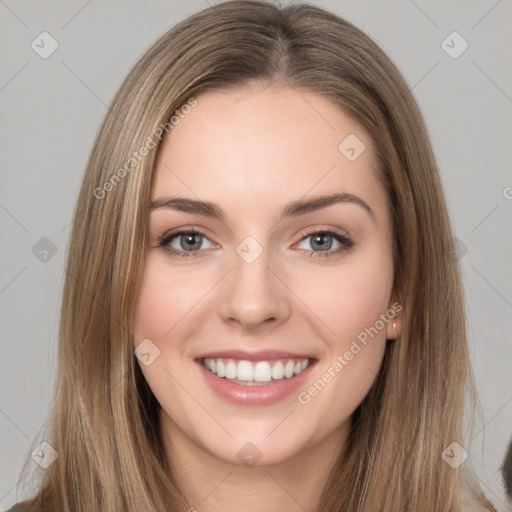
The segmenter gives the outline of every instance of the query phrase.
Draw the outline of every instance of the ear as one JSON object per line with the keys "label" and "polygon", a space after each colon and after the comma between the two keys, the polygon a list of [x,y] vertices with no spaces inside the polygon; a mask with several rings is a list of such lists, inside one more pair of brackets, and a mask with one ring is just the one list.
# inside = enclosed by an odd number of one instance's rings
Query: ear
{"label": "ear", "polygon": [[402,307],[398,293],[394,292],[391,299],[386,315],[389,319],[387,323],[386,330],[386,340],[396,340],[399,336],[401,332],[402,328]]}

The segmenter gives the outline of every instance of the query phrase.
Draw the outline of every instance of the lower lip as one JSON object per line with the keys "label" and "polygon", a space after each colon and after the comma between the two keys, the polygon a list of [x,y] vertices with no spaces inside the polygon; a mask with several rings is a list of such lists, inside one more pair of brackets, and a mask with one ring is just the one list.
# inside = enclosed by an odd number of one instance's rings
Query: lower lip
{"label": "lower lip", "polygon": [[270,405],[276,403],[285,398],[298,389],[304,382],[307,378],[312,368],[317,363],[314,359],[305,370],[289,379],[285,378],[274,383],[270,384],[250,386],[238,384],[217,376],[205,368],[202,361],[197,361],[200,367],[206,382],[215,393],[222,398],[239,405]]}

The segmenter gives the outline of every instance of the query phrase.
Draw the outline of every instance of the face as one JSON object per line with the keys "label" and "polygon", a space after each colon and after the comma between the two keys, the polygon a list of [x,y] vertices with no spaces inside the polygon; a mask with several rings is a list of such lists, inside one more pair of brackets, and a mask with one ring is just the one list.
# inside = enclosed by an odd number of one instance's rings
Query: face
{"label": "face", "polygon": [[[161,421],[165,436],[211,458],[238,465],[257,458],[259,465],[274,464],[294,458],[329,439],[341,440],[350,425],[351,415],[367,394],[380,367],[387,339],[395,338],[400,316],[391,312],[393,276],[391,220],[384,189],[374,174],[371,142],[365,132],[334,105],[319,95],[286,88],[251,88],[207,92],[197,97],[197,105],[171,130],[160,149],[155,169],[150,220],[150,245],[135,316],[134,345],[150,354],[140,368],[162,408]],[[311,201],[339,194],[340,201]]]}

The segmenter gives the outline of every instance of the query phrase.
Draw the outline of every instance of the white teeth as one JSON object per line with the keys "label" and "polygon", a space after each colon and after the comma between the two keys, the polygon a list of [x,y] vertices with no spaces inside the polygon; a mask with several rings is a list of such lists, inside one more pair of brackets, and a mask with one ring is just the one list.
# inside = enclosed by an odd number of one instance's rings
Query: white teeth
{"label": "white teeth", "polygon": [[284,374],[286,378],[291,378],[293,375],[294,366],[294,362],[291,360],[289,360],[286,364],[284,368]]}
{"label": "white teeth", "polygon": [[257,363],[254,369],[254,380],[261,382],[270,382],[272,378],[271,373],[271,368],[269,363],[265,361],[262,361]]}
{"label": "white teeth", "polygon": [[248,361],[243,360],[238,363],[237,372],[237,379],[244,381],[254,381],[254,372],[252,364]]}
{"label": "white teeth", "polygon": [[289,379],[305,370],[309,365],[309,359],[295,360],[291,359],[285,360],[278,360],[274,362],[266,361],[262,361],[254,362],[245,360],[221,359],[215,359],[205,358],[202,363],[208,370],[220,377],[232,380],[236,379],[247,383],[254,382],[269,382],[286,378]]}
{"label": "white teeth", "polygon": [[216,372],[219,377],[225,377],[226,375],[226,369],[223,361],[219,359],[218,361],[217,359],[217,372]]}
{"label": "white teeth", "polygon": [[272,366],[271,377],[276,380],[279,380],[283,379],[284,375],[284,367],[283,362],[279,361]]}
{"label": "white teeth", "polygon": [[233,379],[237,378],[237,367],[233,360],[229,360],[227,364],[226,365],[226,378],[229,379]]}

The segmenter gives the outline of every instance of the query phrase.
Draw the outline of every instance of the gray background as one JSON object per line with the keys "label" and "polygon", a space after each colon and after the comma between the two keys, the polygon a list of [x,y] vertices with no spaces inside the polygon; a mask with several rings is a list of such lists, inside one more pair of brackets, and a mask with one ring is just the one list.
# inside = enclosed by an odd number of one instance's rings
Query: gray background
{"label": "gray background", "polygon": [[[176,22],[208,5],[206,1],[90,1],[28,1],[0,0],[0,167],[2,175],[0,194],[0,221],[2,244],[0,267],[0,303],[2,338],[0,414],[0,510],[4,510],[23,496],[18,481],[21,464],[45,421],[55,378],[56,346],[61,292],[71,217],[85,163],[97,130],[115,90],[143,51]],[[485,492],[500,511],[507,510],[499,470],[508,440],[512,437],[512,354],[511,335],[512,291],[511,266],[512,174],[509,169],[512,159],[512,68],[510,64],[512,4],[510,0],[452,1],[325,1],[310,2],[331,10],[359,26],[381,45],[405,76],[419,102],[433,142],[458,243],[466,296],[470,346],[484,417],[476,420],[466,462],[477,470]],[[48,31],[60,46],[48,59],[42,59],[30,46],[42,31]],[[455,59],[440,44],[455,30],[470,44],[467,50]],[[58,252],[44,256],[34,248],[43,236],[51,240]],[[454,51],[461,50],[461,41],[448,41]]]}

